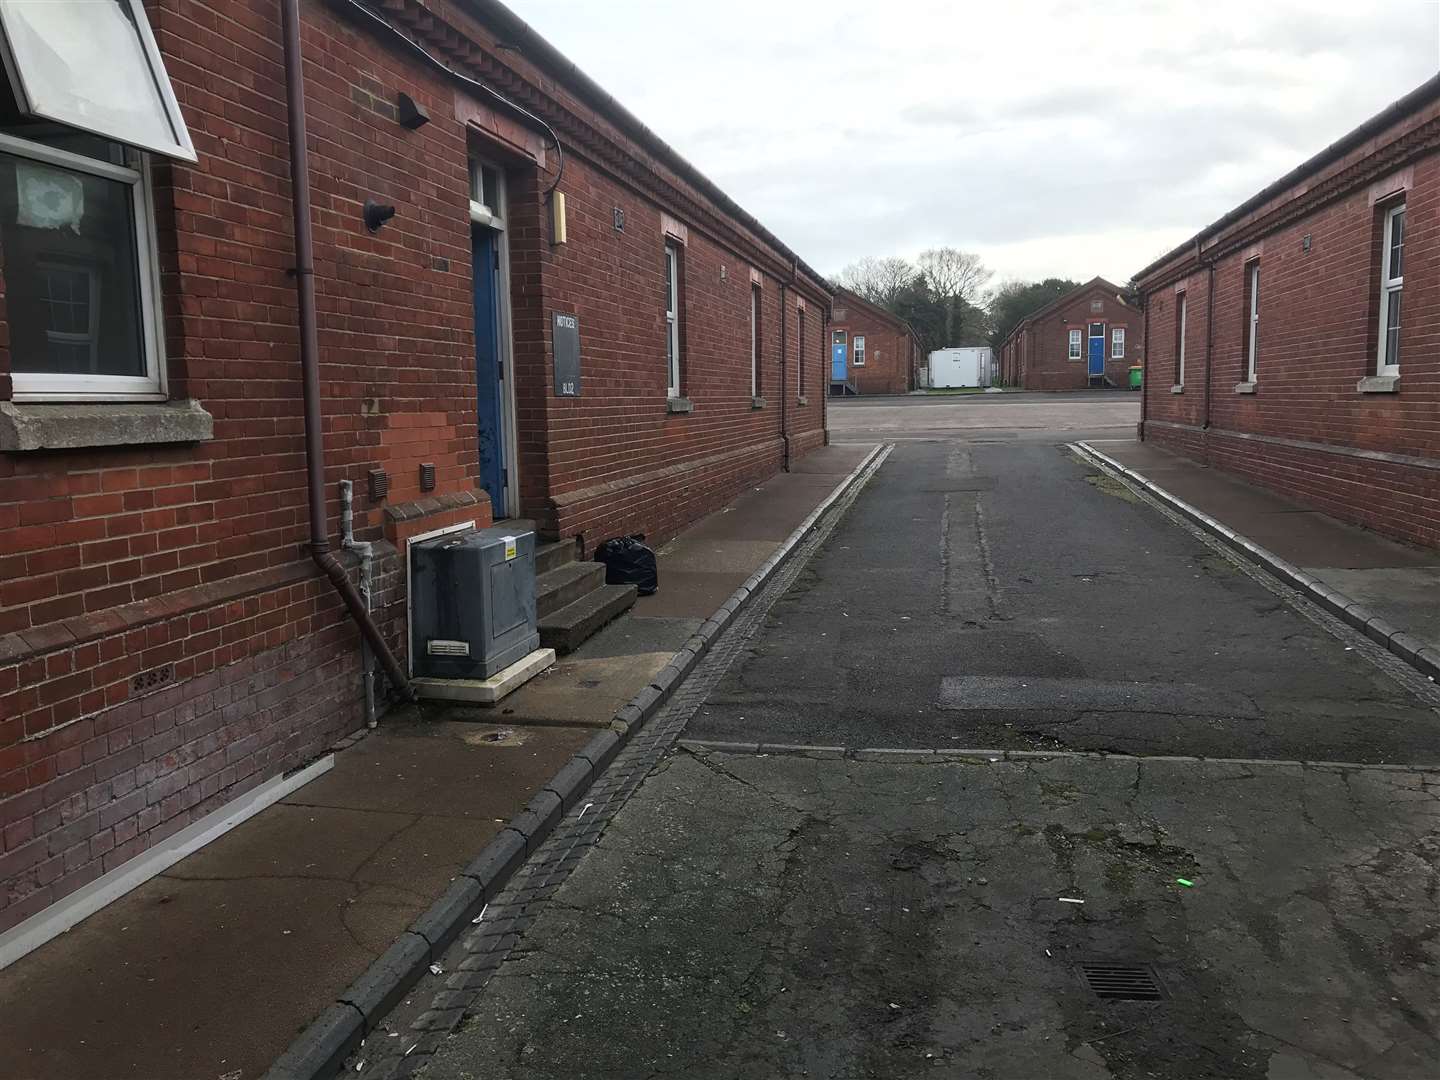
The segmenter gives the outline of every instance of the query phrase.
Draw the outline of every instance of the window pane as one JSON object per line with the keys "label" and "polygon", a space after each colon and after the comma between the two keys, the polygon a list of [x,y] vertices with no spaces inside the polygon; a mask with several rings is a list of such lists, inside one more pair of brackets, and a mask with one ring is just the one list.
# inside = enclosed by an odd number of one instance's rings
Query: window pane
{"label": "window pane", "polygon": [[4,250],[13,371],[141,376],[147,373],[141,335],[140,296],[131,185],[0,154],[0,249]]}
{"label": "window pane", "polygon": [[1399,365],[1398,354],[1401,311],[1402,292],[1398,289],[1391,292],[1387,299],[1387,322],[1385,360],[1386,365]]}
{"label": "window pane", "polygon": [[1401,210],[1391,217],[1391,238],[1389,256],[1389,270],[1388,277],[1394,279],[1403,276],[1403,258],[1405,211]]}
{"label": "window pane", "polygon": [[8,0],[0,6],[0,14],[32,113],[106,136],[122,142],[194,161],[178,110],[173,119],[156,78],[166,79],[163,69],[153,68],[138,26],[132,21],[129,0]]}
{"label": "window pane", "polygon": [[667,315],[673,314],[676,309],[675,299],[676,281],[675,254],[673,249],[667,247],[665,251],[666,269],[666,307]]}

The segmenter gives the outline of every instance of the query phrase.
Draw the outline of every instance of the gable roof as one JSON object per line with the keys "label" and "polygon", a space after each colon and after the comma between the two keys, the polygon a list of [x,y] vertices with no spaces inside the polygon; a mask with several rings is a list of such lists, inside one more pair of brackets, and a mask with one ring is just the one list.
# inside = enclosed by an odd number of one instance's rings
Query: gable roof
{"label": "gable roof", "polygon": [[1140,314],[1140,309],[1125,300],[1119,287],[1101,276],[1096,276],[1089,281],[1065,293],[1049,302],[1020,320],[1000,344],[999,348],[1003,349],[1017,333],[1035,321],[1049,314],[1056,308],[1088,292],[1099,289],[1111,295],[1125,307]]}
{"label": "gable roof", "polygon": [[907,333],[918,342],[918,337],[908,322],[885,309],[867,300],[858,294],[844,287],[836,287],[832,305],[842,304],[860,308],[880,320]]}

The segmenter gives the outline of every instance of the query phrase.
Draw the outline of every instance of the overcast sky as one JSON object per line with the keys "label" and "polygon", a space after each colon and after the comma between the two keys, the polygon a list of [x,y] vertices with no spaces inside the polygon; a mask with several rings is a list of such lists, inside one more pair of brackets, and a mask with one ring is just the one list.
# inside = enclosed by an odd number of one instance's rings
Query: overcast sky
{"label": "overcast sky", "polygon": [[1440,14],[1436,0],[1228,0],[1079,2],[926,0],[728,0],[723,4],[669,0],[511,0],[511,7],[818,270],[829,274],[862,255],[914,255],[928,246],[951,245],[978,252],[1000,279],[1103,275],[1121,283],[1140,268],[1433,74],[1440,59]]}

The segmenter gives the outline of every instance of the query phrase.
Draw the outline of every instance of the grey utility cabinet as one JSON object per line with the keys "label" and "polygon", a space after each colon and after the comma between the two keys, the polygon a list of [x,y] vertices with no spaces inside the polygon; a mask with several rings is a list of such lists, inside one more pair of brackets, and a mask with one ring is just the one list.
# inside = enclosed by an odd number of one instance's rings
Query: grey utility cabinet
{"label": "grey utility cabinet", "polygon": [[417,677],[487,679],[539,648],[536,612],[534,532],[516,532],[500,527],[449,534],[410,545],[411,628],[412,670]]}

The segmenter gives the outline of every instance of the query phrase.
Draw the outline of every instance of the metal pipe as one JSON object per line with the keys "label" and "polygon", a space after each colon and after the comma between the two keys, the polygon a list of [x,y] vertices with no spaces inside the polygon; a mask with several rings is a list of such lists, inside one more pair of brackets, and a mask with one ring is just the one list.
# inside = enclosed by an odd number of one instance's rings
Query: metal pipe
{"label": "metal pipe", "polygon": [[780,433],[782,442],[782,470],[789,473],[791,466],[791,451],[787,425],[787,408],[788,386],[787,382],[788,366],[788,323],[787,284],[782,281],[779,288],[780,304],[781,347],[780,351],[781,367],[780,379],[781,415]]}
{"label": "metal pipe", "polygon": [[1203,397],[1203,405],[1202,430],[1208,431],[1211,421],[1213,325],[1215,266],[1213,260],[1208,264],[1205,360],[1205,381]]}
{"label": "metal pipe", "polygon": [[1141,293],[1141,311],[1145,318],[1144,329],[1142,335],[1142,357],[1144,364],[1141,381],[1142,396],[1140,420],[1138,430],[1139,441],[1145,441],[1145,428],[1147,417],[1152,367],[1150,361],[1151,356],[1149,343],[1150,331],[1150,295]]}
{"label": "metal pipe", "polygon": [[330,549],[325,511],[323,432],[321,413],[310,188],[298,0],[281,0],[296,260],[295,272],[298,298],[311,556],[332,582],[364,638],[383,665],[390,680],[403,696],[413,701],[414,693],[404,672],[341,563]]}

